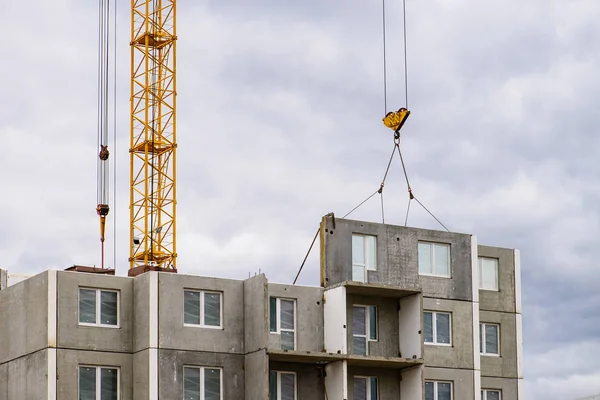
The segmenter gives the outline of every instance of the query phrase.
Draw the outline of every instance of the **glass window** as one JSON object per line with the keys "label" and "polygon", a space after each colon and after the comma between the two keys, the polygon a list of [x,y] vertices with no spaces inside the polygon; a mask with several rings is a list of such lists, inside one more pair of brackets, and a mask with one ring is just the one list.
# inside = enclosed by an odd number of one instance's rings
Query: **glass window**
{"label": "glass window", "polygon": [[488,355],[499,355],[499,334],[500,328],[498,324],[480,323],[480,350],[481,354]]}
{"label": "glass window", "polygon": [[425,400],[452,400],[452,382],[432,381],[425,381]]}
{"label": "glass window", "polygon": [[119,397],[119,369],[112,367],[79,366],[79,400],[117,400]]}
{"label": "glass window", "polygon": [[94,325],[108,327],[118,327],[119,323],[119,292],[112,290],[93,289],[87,288],[79,288],[79,323],[85,325]]}
{"label": "glass window", "polygon": [[423,316],[424,328],[424,341],[426,344],[447,345],[451,345],[451,317],[450,313],[441,312],[425,311]]}
{"label": "glass window", "polygon": [[419,273],[423,275],[429,275],[443,277],[450,277],[450,245],[438,243],[420,242],[418,244],[418,257]]}
{"label": "glass window", "polygon": [[183,370],[184,379],[183,380],[183,384],[184,400],[223,400],[222,393],[222,369],[213,367],[192,367],[186,366]]}
{"label": "glass window", "polygon": [[295,300],[272,297],[270,299],[270,332],[275,333],[280,335],[280,339],[281,349],[286,350],[295,350],[295,324],[296,320],[295,311]]}
{"label": "glass window", "polygon": [[296,400],[296,374],[292,372],[274,371],[270,371],[269,378],[269,400]]}
{"label": "glass window", "polygon": [[368,377],[354,376],[353,395],[353,400],[378,400],[378,382],[377,377]]}
{"label": "glass window", "polygon": [[492,258],[488,258],[480,257],[479,260],[480,289],[498,291],[498,259]]}
{"label": "glass window", "polygon": [[369,235],[358,235],[356,234],[352,236],[352,280],[362,282],[367,282],[366,270],[377,270],[377,252],[376,237]]}
{"label": "glass window", "polygon": [[184,290],[184,325],[192,325],[209,328],[221,328],[222,293],[218,292]]}
{"label": "glass window", "polygon": [[495,390],[485,389],[481,391],[481,400],[501,400],[501,391],[499,390]]}
{"label": "glass window", "polygon": [[360,355],[368,355],[368,341],[377,341],[377,307],[373,306],[365,306],[355,305],[353,308],[353,354]]}

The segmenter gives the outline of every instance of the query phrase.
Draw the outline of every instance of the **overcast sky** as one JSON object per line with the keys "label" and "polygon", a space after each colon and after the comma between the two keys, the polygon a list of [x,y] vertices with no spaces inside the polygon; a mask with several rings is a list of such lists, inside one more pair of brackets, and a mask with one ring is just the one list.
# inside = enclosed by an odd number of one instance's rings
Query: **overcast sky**
{"label": "overcast sky", "polygon": [[[539,0],[494,2],[469,0],[408,0],[408,104],[412,113],[403,131],[403,152],[414,192],[452,231],[474,233],[482,244],[522,249],[526,393],[528,399],[571,399],[600,392],[600,265],[599,226],[600,126],[598,108],[600,101],[600,3],[596,0]],[[178,268],[185,273],[241,278],[262,270],[271,281],[291,283],[323,215],[333,210],[340,217],[378,188],[393,144],[390,131],[381,124],[383,113],[381,2],[344,0],[288,2],[269,0],[204,0],[178,3]],[[0,1],[0,24],[3,28],[0,103],[0,265],[12,272],[33,274],[51,268],[100,264],[96,196],[96,99],[97,3],[68,0]],[[118,141],[110,146],[117,163],[117,203],[112,205],[107,243],[109,266],[113,266],[115,239],[111,231],[116,225],[116,269],[123,276],[128,269],[129,1],[118,4]],[[388,0],[388,110],[404,106],[401,0]],[[386,223],[403,224],[408,199],[400,165],[395,161],[384,191]],[[355,219],[381,221],[380,200],[377,196],[350,216]],[[433,219],[413,204],[408,224],[416,227],[441,229]],[[300,278],[302,284],[318,284],[318,259],[312,255]]]}

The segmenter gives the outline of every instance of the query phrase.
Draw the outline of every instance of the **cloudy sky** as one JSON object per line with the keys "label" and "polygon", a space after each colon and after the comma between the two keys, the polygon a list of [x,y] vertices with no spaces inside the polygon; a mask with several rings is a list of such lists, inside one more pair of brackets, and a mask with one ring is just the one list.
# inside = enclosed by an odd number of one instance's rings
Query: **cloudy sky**
{"label": "cloudy sky", "polygon": [[[408,0],[408,104],[412,114],[403,130],[403,152],[415,194],[453,231],[475,233],[480,243],[522,250],[526,392],[529,399],[569,399],[600,392],[600,326],[599,231],[600,123],[597,118],[600,99],[600,3],[595,0],[537,0],[504,2]],[[286,2],[271,0],[202,0],[178,4],[178,267],[181,272],[242,278],[261,270],[273,281],[291,283],[323,214],[332,211],[342,216],[378,188],[393,144],[390,131],[381,124],[383,112],[381,3],[371,1],[341,0]],[[96,214],[96,91],[97,3],[68,0],[0,1],[0,24],[3,28],[0,103],[0,265],[13,272],[33,274],[49,268],[63,269],[74,264],[99,265],[98,221]],[[110,145],[117,164],[117,202],[112,207],[107,243],[109,262],[123,276],[128,269],[129,1],[118,4],[117,142]],[[401,1],[388,0],[388,109],[404,105]],[[385,188],[386,222],[403,225],[407,196],[399,163],[394,163]],[[381,221],[380,201],[377,196],[351,215],[356,219]],[[408,225],[440,229],[434,220],[413,204]],[[310,257],[299,283],[318,284],[317,259]]]}

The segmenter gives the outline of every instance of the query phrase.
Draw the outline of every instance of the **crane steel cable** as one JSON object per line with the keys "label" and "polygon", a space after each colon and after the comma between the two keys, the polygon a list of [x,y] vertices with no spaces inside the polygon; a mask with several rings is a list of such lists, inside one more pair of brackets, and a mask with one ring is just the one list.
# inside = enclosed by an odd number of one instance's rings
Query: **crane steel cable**
{"label": "crane steel cable", "polygon": [[[113,130],[113,145],[116,146],[117,138],[117,78],[117,9],[116,4],[113,5],[114,17],[114,31],[113,54]],[[113,268],[116,268],[117,240],[116,207],[114,207],[113,214]],[[113,205],[116,205],[117,201],[117,159],[116,155],[113,159]]]}
{"label": "crane steel cable", "polygon": [[384,100],[384,115],[387,114],[387,68],[386,45],[386,17],[385,0],[382,0],[382,18],[383,40],[383,88],[384,94],[383,92]]}
{"label": "crane steel cable", "polygon": [[403,27],[404,33],[403,31],[404,51],[404,67],[405,89],[405,106],[408,110],[408,82],[407,59],[407,40],[406,17],[406,0],[403,0]]}

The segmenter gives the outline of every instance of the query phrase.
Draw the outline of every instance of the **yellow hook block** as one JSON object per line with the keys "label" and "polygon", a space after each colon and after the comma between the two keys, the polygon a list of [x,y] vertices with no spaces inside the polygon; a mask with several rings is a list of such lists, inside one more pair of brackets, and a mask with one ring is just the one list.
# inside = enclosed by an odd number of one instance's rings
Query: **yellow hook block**
{"label": "yellow hook block", "polygon": [[386,116],[382,119],[385,126],[395,131],[396,132],[400,130],[403,125],[410,114],[410,111],[405,108],[401,108],[395,112],[388,112]]}

